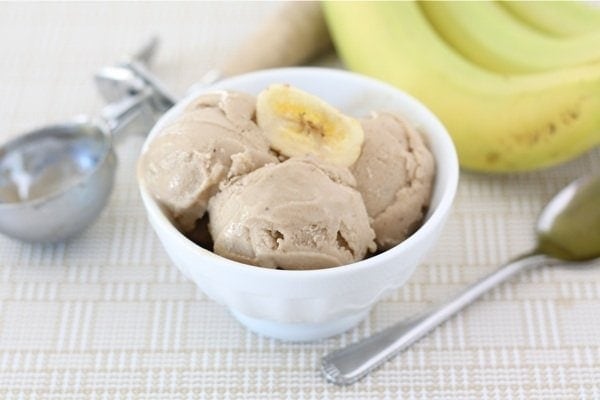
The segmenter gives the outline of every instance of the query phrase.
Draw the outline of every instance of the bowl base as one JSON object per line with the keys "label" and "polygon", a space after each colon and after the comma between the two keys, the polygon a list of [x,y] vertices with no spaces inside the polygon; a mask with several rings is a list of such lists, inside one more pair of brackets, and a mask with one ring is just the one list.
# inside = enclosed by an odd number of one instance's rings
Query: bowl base
{"label": "bowl base", "polygon": [[370,309],[334,320],[321,323],[283,323],[250,317],[235,310],[231,309],[230,311],[235,318],[243,325],[251,331],[261,335],[286,341],[310,341],[317,340],[340,334],[358,325],[369,314]]}

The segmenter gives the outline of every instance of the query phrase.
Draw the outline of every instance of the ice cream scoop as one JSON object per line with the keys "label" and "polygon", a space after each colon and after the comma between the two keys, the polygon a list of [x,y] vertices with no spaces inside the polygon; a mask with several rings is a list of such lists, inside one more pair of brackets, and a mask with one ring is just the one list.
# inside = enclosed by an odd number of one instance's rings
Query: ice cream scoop
{"label": "ice cream scoop", "polygon": [[[172,99],[160,93],[150,86],[146,86],[138,93],[107,106],[98,118],[83,116],[74,118],[69,121],[37,129],[11,140],[0,148],[0,232],[21,240],[31,242],[55,242],[68,239],[82,231],[96,219],[104,207],[112,190],[116,166],[116,158],[113,146],[113,135],[117,134],[147,107],[158,107],[146,115],[160,115],[174,104]],[[145,122],[149,128],[154,119]]]}

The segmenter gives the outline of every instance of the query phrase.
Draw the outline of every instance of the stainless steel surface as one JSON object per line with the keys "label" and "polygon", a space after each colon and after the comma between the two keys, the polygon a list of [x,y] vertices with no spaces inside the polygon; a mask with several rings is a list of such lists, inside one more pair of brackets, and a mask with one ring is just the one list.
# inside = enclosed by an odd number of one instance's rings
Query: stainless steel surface
{"label": "stainless steel surface", "polygon": [[116,168],[116,158],[113,148],[113,140],[139,113],[140,108],[152,95],[152,91],[147,87],[142,92],[105,107],[102,111],[102,119],[93,119],[84,116],[65,123],[40,128],[17,138],[0,147],[0,232],[21,240],[33,242],[54,242],[66,240],[79,233],[97,218],[107,202],[111,192]]}
{"label": "stainless steel surface", "polygon": [[144,64],[137,61],[132,61],[123,65],[134,72],[136,76],[142,79],[148,87],[152,89],[153,93],[152,99],[153,105],[156,111],[161,114],[165,112],[174,105],[178,100],[177,96],[170,92],[163,83],[148,70],[144,65]]}
{"label": "stainless steel surface", "polygon": [[104,206],[112,190],[116,164],[116,158],[111,145],[111,137],[108,127],[104,122],[81,117],[62,124],[45,127],[26,134],[8,143],[0,149],[0,232],[24,241],[39,242],[62,241],[79,233],[95,220]]}
{"label": "stainless steel surface", "polygon": [[[138,107],[132,107],[126,118],[121,118],[120,124],[124,126],[131,124],[139,131],[147,133],[159,118],[170,108],[175,104],[175,97],[166,90],[161,82],[155,77],[141,64],[137,62],[131,62],[122,65],[103,68],[96,73],[95,77],[96,85],[103,98],[109,102],[107,109],[116,109],[130,106],[126,104],[135,102]],[[138,101],[138,97],[144,93],[143,101]],[[102,116],[110,119],[110,115],[106,116],[104,110]]]}
{"label": "stainless steel surface", "polygon": [[142,119],[143,124],[142,126],[148,130],[150,129],[159,115],[155,109],[148,104],[154,94],[151,88],[144,87],[140,92],[134,95],[124,98],[117,102],[109,104],[102,109],[101,116],[108,126],[113,135],[113,142],[117,141],[121,137],[120,133],[124,130],[137,119]]}
{"label": "stainless steel surface", "polygon": [[[113,66],[103,67],[95,73],[94,78],[97,88],[100,94],[107,103],[117,102],[141,92],[147,85],[146,81],[124,63]],[[131,58],[131,60],[145,65],[149,65],[153,59],[159,44],[158,37],[151,37]]]}
{"label": "stainless steel surface", "polygon": [[600,178],[596,176],[587,176],[577,180],[567,187],[551,200],[539,217],[536,229],[538,240],[538,252],[552,255],[556,258],[577,261],[600,257]]}
{"label": "stainless steel surface", "polygon": [[146,85],[143,79],[138,76],[130,69],[124,66],[109,66],[104,67],[97,71],[94,77],[97,88],[100,94],[106,102],[110,103],[119,101],[132,95],[139,93]]}
{"label": "stainless steel surface", "polygon": [[[321,364],[322,372],[327,380],[339,385],[346,385],[354,383],[420,339],[485,293],[494,287],[523,271],[545,265],[576,265],[587,264],[600,256],[600,240],[598,240],[600,229],[600,175],[580,179],[567,186],[552,199],[540,214],[536,228],[539,240],[537,249],[530,253],[514,259],[487,276],[474,283],[446,302],[394,325],[382,331],[353,344],[330,353],[323,357]],[[577,233],[586,231],[591,238],[588,242]],[[575,240],[563,243],[564,237],[579,237]],[[583,247],[578,244],[582,241],[590,244]],[[553,251],[559,243],[559,251]],[[551,242],[553,246],[543,245]]]}

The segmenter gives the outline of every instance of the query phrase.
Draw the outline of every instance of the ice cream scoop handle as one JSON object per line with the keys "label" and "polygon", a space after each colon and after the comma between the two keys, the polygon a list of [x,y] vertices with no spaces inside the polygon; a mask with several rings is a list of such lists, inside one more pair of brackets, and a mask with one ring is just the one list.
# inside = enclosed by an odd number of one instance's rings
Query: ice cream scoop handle
{"label": "ice cream scoop handle", "polygon": [[321,8],[320,2],[292,2],[284,4],[277,12],[267,19],[261,29],[247,39],[219,69],[223,76],[231,76],[266,68],[281,67],[295,65],[305,62],[331,48],[331,42]]}
{"label": "ice cream scoop handle", "polygon": [[407,348],[430,332],[436,327],[464,308],[489,290],[524,270],[534,268],[551,259],[546,256],[534,253],[522,256],[506,264],[468,287],[450,300],[427,311],[393,325],[378,333],[346,347],[335,351],[323,357],[321,367],[326,379],[336,384],[343,385],[351,384],[362,378],[391,358]]}
{"label": "ice cream scoop handle", "polygon": [[118,101],[111,103],[104,107],[100,115],[107,125],[112,134],[114,140],[119,139],[121,130],[130,124],[142,110],[141,111],[142,104],[150,98],[152,92],[147,88],[134,95],[129,96]]}

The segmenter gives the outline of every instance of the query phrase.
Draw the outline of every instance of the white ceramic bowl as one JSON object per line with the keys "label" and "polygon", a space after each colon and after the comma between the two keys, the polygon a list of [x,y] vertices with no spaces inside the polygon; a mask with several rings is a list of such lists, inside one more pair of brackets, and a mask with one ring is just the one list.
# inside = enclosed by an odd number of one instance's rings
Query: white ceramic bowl
{"label": "white ceramic bowl", "polygon": [[203,92],[219,89],[235,90],[256,94],[272,83],[288,83],[321,97],[341,110],[355,117],[365,116],[372,110],[398,111],[415,123],[426,137],[436,160],[436,178],[430,210],[423,225],[410,237],[390,250],[356,263],[328,269],[301,271],[275,270],[246,265],[226,259],[200,247],[189,240],[174,227],[156,202],[140,183],[140,191],[151,224],[174,264],[212,299],[227,306],[235,317],[252,331],[272,337],[287,340],[313,340],[338,334],[354,326],[364,319],[376,302],[406,282],[429,249],[434,245],[449,213],[458,182],[458,163],[454,146],[444,127],[432,113],[416,99],[385,83],[350,72],[318,68],[286,68],[256,72],[224,80],[210,87],[192,93],[165,114],[157,123],[148,136],[142,152],[157,133],[176,118],[190,101]]}

